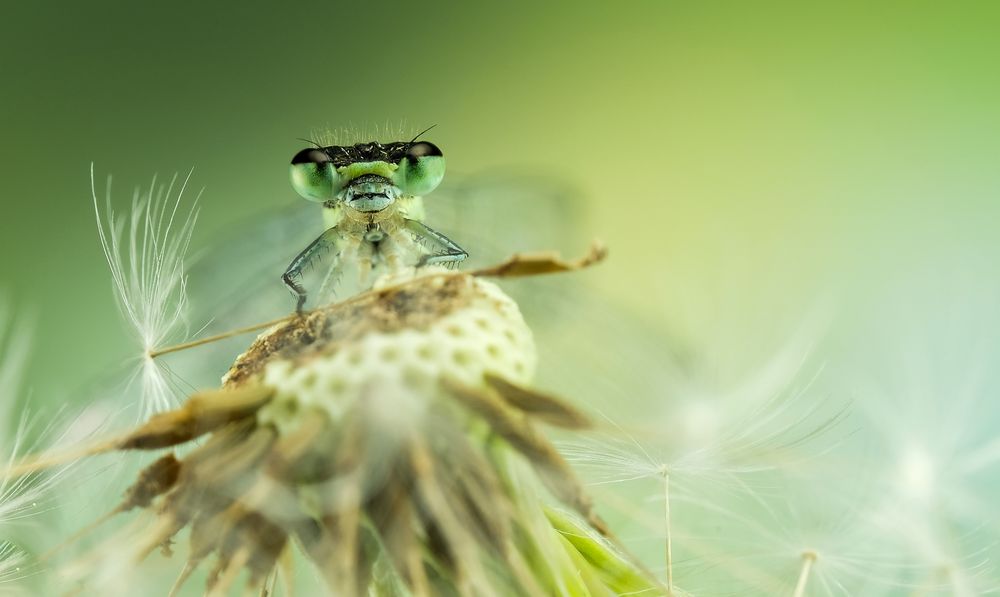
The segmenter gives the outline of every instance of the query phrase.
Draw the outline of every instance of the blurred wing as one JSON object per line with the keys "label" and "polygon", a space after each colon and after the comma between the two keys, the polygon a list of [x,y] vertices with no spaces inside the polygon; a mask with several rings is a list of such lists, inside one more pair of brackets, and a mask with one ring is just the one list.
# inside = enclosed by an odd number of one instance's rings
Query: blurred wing
{"label": "blurred wing", "polygon": [[[685,376],[695,358],[682,343],[661,327],[663,323],[646,319],[609,299],[592,280],[594,276],[584,272],[499,281],[517,303],[533,331],[539,351],[539,385],[563,393],[577,403],[605,412],[612,408],[617,417],[647,411],[650,397],[661,395],[669,380]],[[464,267],[468,269],[496,264],[516,252],[555,250],[570,258],[582,255],[599,232],[588,228],[585,193],[555,178],[527,175],[480,175],[461,178],[425,197],[426,223],[450,237],[471,254]],[[614,247],[608,262],[596,267],[614,267]],[[622,375],[639,370],[645,375]]]}
{"label": "blurred wing", "polygon": [[534,175],[513,175],[484,174],[474,176],[446,178],[442,186],[424,198],[427,215],[425,224],[444,234],[471,254],[463,267],[472,268],[495,264],[513,253],[553,249],[572,254],[584,250],[590,241],[582,227],[583,205],[580,193],[564,183],[550,178]]}
{"label": "blurred wing", "polygon": [[229,226],[228,232],[218,235],[196,256],[188,270],[188,286],[191,308],[191,324],[198,327],[207,326],[207,331],[222,331],[276,318],[290,313],[294,306],[294,300],[281,281],[281,276],[293,258],[324,231],[320,206],[304,201],[296,201],[287,205],[250,216]]}
{"label": "blurred wing", "polygon": [[[479,175],[467,177],[454,176],[424,199],[427,213],[425,224],[447,236],[469,252],[470,257],[461,267],[470,268],[495,264],[515,252],[557,249],[570,256],[583,251],[589,240],[580,227],[582,208],[578,193],[554,180],[536,176]],[[199,328],[209,323],[208,330],[219,331],[280,317],[291,312],[295,301],[279,279],[292,259],[323,232],[321,207],[304,201],[297,202],[249,217],[229,227],[231,231],[214,239],[196,258],[189,270],[189,289],[192,311],[192,326]],[[313,271],[305,272],[307,287],[315,301],[330,261],[321,261]]]}
{"label": "blurred wing", "polygon": [[[594,236],[586,231],[582,194],[559,181],[539,176],[481,175],[452,179],[424,198],[427,225],[449,237],[471,254],[461,268],[468,269],[496,264],[516,252],[556,250],[571,258],[583,253]],[[268,321],[290,314],[295,301],[279,278],[291,260],[324,230],[320,208],[302,200],[248,218],[229,228],[233,231],[214,240],[188,269],[192,328],[205,328],[198,337]],[[590,282],[587,271],[499,282],[516,301],[535,333],[540,349],[561,354],[557,359],[542,354],[542,382],[564,387],[576,377],[571,370],[561,370],[561,363],[572,369],[583,362],[590,371],[609,373],[588,378],[589,391],[568,385],[585,402],[600,403],[600,399],[584,398],[595,394],[595,378],[612,381],[611,371],[623,371],[621,360],[648,359],[661,369],[678,356],[662,343],[665,335],[606,301]],[[199,361],[210,354],[236,354],[249,343],[246,337],[230,339],[232,351],[190,351],[195,362],[184,369],[200,365],[216,377],[231,363]],[[318,290],[329,260],[307,273],[307,287]],[[620,386],[624,380],[617,379],[612,384]]]}

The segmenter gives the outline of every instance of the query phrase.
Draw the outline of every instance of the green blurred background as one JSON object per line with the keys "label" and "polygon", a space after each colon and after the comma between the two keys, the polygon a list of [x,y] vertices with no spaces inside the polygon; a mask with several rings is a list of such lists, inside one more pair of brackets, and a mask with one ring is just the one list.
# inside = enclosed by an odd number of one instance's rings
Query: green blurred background
{"label": "green blurred background", "polygon": [[149,3],[93,1],[9,3],[0,24],[1,287],[24,315],[38,318],[30,383],[38,395],[72,395],[73,387],[128,355],[93,221],[87,168],[115,175],[119,201],[150,176],[195,168],[194,185],[206,187],[196,246],[245,215],[294,200],[286,175],[286,162],[313,128],[405,121],[414,129],[437,123],[431,138],[445,150],[451,171],[474,172],[530,168],[565,179],[580,188],[588,235],[600,236],[612,247],[612,261],[592,274],[615,297],[687,338],[710,338],[735,352],[744,351],[769,330],[825,304],[848,311],[871,300],[901,275],[937,286],[936,277],[960,269],[971,271],[969,291],[996,273],[1000,138],[999,12],[988,3],[873,4],[648,2],[498,3],[275,3],[271,2]]}
{"label": "green blurred background", "polygon": [[[0,18],[0,293],[36,326],[26,399],[80,404],[90,398],[82,388],[136,352],[119,316],[94,224],[88,165],[95,162],[99,189],[106,174],[114,174],[117,205],[124,209],[133,186],[194,167],[193,186],[206,188],[194,246],[204,246],[248,217],[297,200],[287,181],[287,162],[316,127],[353,128],[405,121],[414,130],[437,124],[429,138],[444,149],[451,174],[540,172],[578,188],[579,238],[600,237],[611,247],[611,260],[585,275],[643,322],[654,322],[700,359],[704,396],[721,395],[722,410],[737,401],[725,391],[753,373],[779,347],[817,341],[814,357],[830,374],[817,393],[851,401],[872,423],[852,439],[890,447],[867,452],[833,451],[852,471],[859,460],[892,481],[897,447],[905,458],[913,437],[933,455],[934,473],[961,470],[953,463],[983,445],[994,446],[986,497],[1000,488],[996,434],[1000,317],[1000,244],[996,232],[1000,206],[1000,4],[976,2],[842,3],[706,2],[438,3],[113,2],[9,3]],[[956,504],[970,519],[995,557],[1000,528],[994,509]],[[684,429],[683,409],[653,386],[648,408]],[[629,531],[650,536],[650,561],[659,561],[655,522]],[[461,239],[468,249],[497,231],[477,229]],[[618,359],[638,366],[639,358],[624,350]],[[582,365],[562,363],[573,378]],[[794,549],[781,565],[799,561]],[[965,489],[964,480],[939,487]]]}

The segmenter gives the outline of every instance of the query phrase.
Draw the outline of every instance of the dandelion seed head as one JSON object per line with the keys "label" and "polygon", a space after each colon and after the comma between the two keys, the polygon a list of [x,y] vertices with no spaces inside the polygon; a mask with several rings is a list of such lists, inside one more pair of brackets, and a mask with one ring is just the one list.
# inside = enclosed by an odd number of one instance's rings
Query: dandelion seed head
{"label": "dandelion seed head", "polygon": [[[145,516],[96,553],[113,550],[110,567],[95,575],[97,582],[113,581],[122,556],[136,565],[185,529],[190,529],[186,564],[177,585],[202,563],[209,567],[209,593],[225,594],[241,574],[257,590],[272,576],[283,553],[298,545],[334,594],[367,594],[369,586],[382,582],[379,566],[391,566],[390,581],[415,594],[581,594],[581,565],[604,592],[644,592],[656,586],[644,571],[599,538],[609,532],[571,469],[535,425],[544,423],[578,430],[588,419],[563,401],[529,387],[536,359],[532,335],[515,304],[496,286],[473,275],[423,268],[347,300],[288,320],[261,335],[233,364],[220,389],[195,394],[180,408],[165,412],[107,445],[109,449],[153,449],[179,445],[200,437],[201,444],[182,456],[170,452],[143,469],[114,513],[143,508]],[[600,576],[585,563],[584,552],[614,560],[615,576]],[[551,500],[574,514],[557,515],[546,508]],[[86,577],[90,564],[75,567]]]}

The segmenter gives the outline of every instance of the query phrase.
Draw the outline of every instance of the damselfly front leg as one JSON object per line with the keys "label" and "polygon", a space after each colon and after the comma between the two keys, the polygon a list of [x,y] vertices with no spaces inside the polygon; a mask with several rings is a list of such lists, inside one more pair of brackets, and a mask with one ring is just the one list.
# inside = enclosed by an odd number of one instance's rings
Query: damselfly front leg
{"label": "damselfly front leg", "polygon": [[418,221],[406,219],[405,224],[406,229],[414,235],[417,242],[425,246],[430,252],[420,257],[416,267],[435,264],[457,264],[468,257],[468,253],[449,238]]}
{"label": "damselfly front leg", "polygon": [[373,267],[377,249],[385,237],[380,231],[376,231],[378,234],[370,232],[366,234],[362,242],[359,242],[355,250],[357,264],[359,284],[363,287],[367,286]]}
{"label": "damselfly front leg", "polygon": [[[301,314],[307,298],[307,291],[297,280],[301,277],[303,270],[317,259],[329,252],[337,250],[337,243],[339,235],[336,227],[332,227],[324,232],[294,259],[281,277],[287,288],[297,296],[296,312]],[[333,257],[334,261],[339,259],[339,251]]]}

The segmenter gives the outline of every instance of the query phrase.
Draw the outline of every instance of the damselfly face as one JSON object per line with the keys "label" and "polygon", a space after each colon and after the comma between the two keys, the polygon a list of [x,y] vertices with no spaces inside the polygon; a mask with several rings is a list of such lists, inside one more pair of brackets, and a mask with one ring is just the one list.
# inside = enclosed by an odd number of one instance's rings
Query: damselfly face
{"label": "damselfly face", "polygon": [[441,150],[430,142],[363,143],[349,146],[330,146],[304,149],[293,157],[290,170],[293,187],[303,198],[326,204],[336,204],[362,212],[378,212],[390,206],[401,196],[419,196],[431,192],[442,180],[445,169],[445,161]]}
{"label": "damselfly face", "polygon": [[423,223],[424,214],[421,196],[435,189],[443,179],[445,163],[441,150],[430,142],[413,140],[408,142],[374,142],[343,146],[319,146],[302,150],[293,157],[290,168],[291,184],[303,198],[323,204],[326,231],[293,260],[283,276],[284,283],[298,297],[297,310],[301,311],[306,299],[306,290],[300,281],[302,270],[327,253],[335,254],[326,279],[336,279],[344,265],[354,265],[359,273],[359,281],[364,285],[371,271],[379,267],[390,272],[409,265],[454,264],[466,259],[467,253],[452,241]]}

